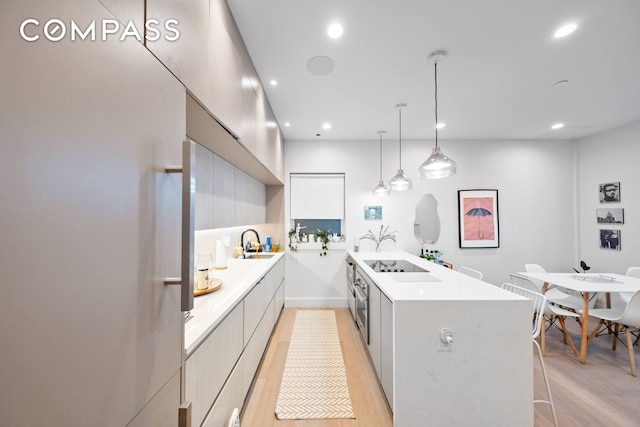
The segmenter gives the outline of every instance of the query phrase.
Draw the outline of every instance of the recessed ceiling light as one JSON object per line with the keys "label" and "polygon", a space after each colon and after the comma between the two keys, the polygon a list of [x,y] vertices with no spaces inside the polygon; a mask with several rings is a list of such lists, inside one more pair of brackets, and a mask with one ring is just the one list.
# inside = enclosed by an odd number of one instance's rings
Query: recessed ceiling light
{"label": "recessed ceiling light", "polygon": [[441,122],[439,122],[436,126],[435,125],[436,129],[441,129],[445,127],[446,125],[445,123]]}
{"label": "recessed ceiling light", "polygon": [[322,126],[322,128],[326,130],[331,129],[331,124],[329,123],[324,123]]}
{"label": "recessed ceiling light", "polygon": [[576,30],[577,26],[575,23],[570,23],[565,25],[564,25],[557,30],[554,34],[555,39],[556,38],[561,38],[566,36],[570,34]]}
{"label": "recessed ceiling light", "polygon": [[274,79],[272,79],[271,81],[270,79],[270,84],[273,86],[277,86],[278,82]]}
{"label": "recessed ceiling light", "polygon": [[340,38],[343,34],[343,28],[340,24],[336,23],[330,25],[327,31],[329,37],[335,39]]}
{"label": "recessed ceiling light", "polygon": [[285,127],[290,127],[291,126],[290,122],[285,122]]}
{"label": "recessed ceiling light", "polygon": [[553,125],[552,124],[551,129],[555,130],[560,129],[564,127],[564,124],[562,123],[557,123]]}

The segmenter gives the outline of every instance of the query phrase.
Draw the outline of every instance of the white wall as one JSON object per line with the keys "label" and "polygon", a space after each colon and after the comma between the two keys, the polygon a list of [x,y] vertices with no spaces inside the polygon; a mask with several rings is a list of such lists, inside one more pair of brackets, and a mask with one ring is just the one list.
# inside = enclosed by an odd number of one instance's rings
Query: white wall
{"label": "white wall", "polygon": [[[640,177],[639,161],[640,157],[640,121],[581,140],[578,148],[579,170],[579,196],[578,209],[580,232],[578,243],[579,249],[579,257],[589,264],[594,272],[612,272],[624,274],[629,266],[640,266],[640,260],[640,199],[637,187]],[[596,223],[596,209],[607,207],[624,208],[624,225],[604,226]],[[621,196],[620,203],[610,204],[600,204],[598,198],[599,184],[608,182],[621,182]],[[599,230],[603,228],[621,229],[621,251],[599,249]]]}
{"label": "white wall", "polygon": [[[386,199],[376,199],[371,194],[379,179],[379,140],[366,141],[287,141],[285,145],[285,228],[289,226],[289,204],[288,181],[289,173],[316,172],[344,172],[345,176],[347,241],[363,235],[370,229],[375,232],[383,223],[398,231],[396,244],[389,241],[383,243],[383,250],[400,249],[419,254],[420,245],[413,235],[413,225],[416,205],[425,193],[432,193],[437,200],[442,230],[439,241],[428,248],[443,250],[445,259],[456,266],[465,265],[484,271],[484,279],[496,285],[509,280],[509,272],[522,271],[525,263],[534,262],[543,265],[549,270],[570,271],[574,261],[575,212],[574,205],[576,191],[574,159],[575,141],[447,141],[440,144],[444,153],[454,159],[458,165],[458,175],[442,180],[428,181],[418,178],[417,168],[428,156],[433,146],[432,141],[403,141],[403,168],[415,186],[410,192],[394,193]],[[458,212],[457,191],[463,189],[483,189],[499,189],[500,249],[459,249],[458,244]],[[383,178],[387,183],[398,169],[398,139],[384,140]],[[365,221],[363,210],[366,205],[382,205],[383,221]],[[297,294],[303,293],[305,278],[291,278],[296,281]],[[361,249],[374,249],[372,241],[362,240]]]}

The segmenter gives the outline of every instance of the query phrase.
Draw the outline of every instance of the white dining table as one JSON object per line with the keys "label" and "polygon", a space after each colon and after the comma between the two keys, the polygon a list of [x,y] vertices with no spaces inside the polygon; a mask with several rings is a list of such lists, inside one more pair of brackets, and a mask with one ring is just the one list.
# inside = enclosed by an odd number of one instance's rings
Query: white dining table
{"label": "white dining table", "polygon": [[640,291],[640,279],[638,278],[612,273],[538,273],[520,272],[518,274],[528,278],[544,282],[542,293],[545,293],[549,286],[554,285],[560,286],[568,289],[580,292],[583,297],[583,308],[581,314],[581,321],[582,325],[580,349],[580,362],[586,364],[586,354],[588,343],[588,326],[589,306],[590,296],[598,292],[606,293],[606,305],[610,309],[610,292],[635,292]]}

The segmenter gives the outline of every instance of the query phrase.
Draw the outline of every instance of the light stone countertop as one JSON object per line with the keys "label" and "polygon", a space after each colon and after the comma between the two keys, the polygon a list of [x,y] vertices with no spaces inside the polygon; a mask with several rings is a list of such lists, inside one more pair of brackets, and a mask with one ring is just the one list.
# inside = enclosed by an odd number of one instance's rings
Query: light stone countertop
{"label": "light stone countertop", "polygon": [[232,310],[253,288],[277,262],[284,256],[284,252],[277,252],[271,258],[261,259],[228,259],[228,268],[223,270],[215,270],[210,273],[212,277],[222,280],[222,287],[216,291],[194,298],[194,307],[190,312],[191,319],[185,323],[185,340],[184,345],[187,357],[193,352]]}
{"label": "light stone countertop", "polygon": [[[392,301],[446,300],[505,300],[522,299],[518,296],[491,284],[460,273],[456,271],[403,251],[356,252],[349,249],[348,253],[362,270],[374,281],[385,295]],[[404,260],[426,269],[438,281],[420,282],[402,282],[394,280],[390,273],[376,272],[367,265],[364,260]],[[414,274],[420,273],[397,273],[401,275]]]}

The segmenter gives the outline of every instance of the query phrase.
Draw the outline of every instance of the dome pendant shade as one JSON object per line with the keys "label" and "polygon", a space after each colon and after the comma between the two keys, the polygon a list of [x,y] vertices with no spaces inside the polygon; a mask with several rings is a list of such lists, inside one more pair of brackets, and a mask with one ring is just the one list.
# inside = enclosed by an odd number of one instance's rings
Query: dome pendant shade
{"label": "dome pendant shade", "polygon": [[404,173],[404,169],[399,169],[396,175],[390,180],[390,184],[391,190],[398,191],[406,191],[412,189],[412,183],[407,177]]}
{"label": "dome pendant shade", "polygon": [[440,147],[437,146],[433,148],[432,153],[427,160],[425,160],[419,168],[419,174],[421,178],[430,179],[440,179],[455,175],[457,167],[456,162],[446,156],[441,152]]}
{"label": "dome pendant shade", "polygon": [[383,180],[380,180],[379,184],[373,189],[372,194],[377,197],[385,197],[390,195],[390,187],[386,186]]}

